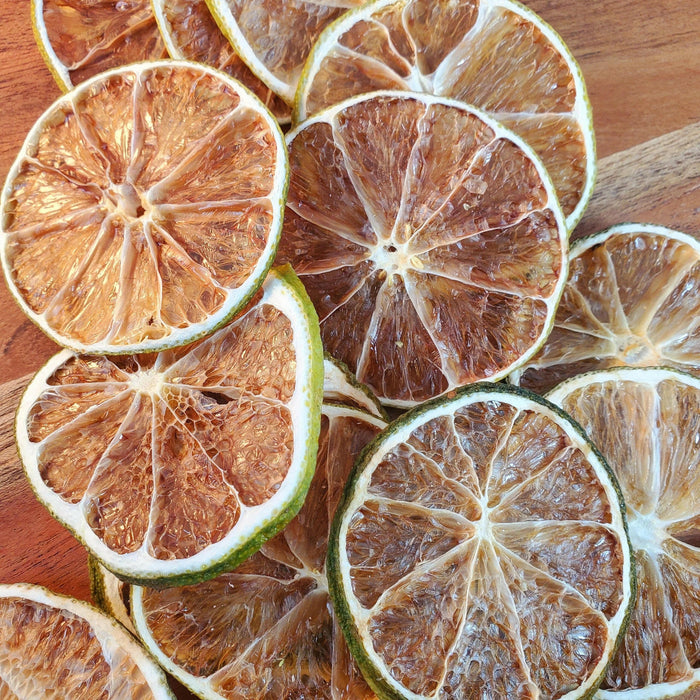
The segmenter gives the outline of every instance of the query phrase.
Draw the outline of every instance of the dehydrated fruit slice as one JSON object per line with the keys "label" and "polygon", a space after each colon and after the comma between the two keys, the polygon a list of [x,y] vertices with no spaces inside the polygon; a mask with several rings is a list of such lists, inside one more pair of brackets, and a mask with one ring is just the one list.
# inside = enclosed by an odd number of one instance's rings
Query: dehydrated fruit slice
{"label": "dehydrated fruit slice", "polygon": [[592,192],[596,169],[595,146],[591,109],[580,68],[559,35],[536,14],[519,3],[507,0],[375,0],[347,13],[321,34],[304,68],[296,98],[294,119],[301,121],[328,106],[355,94],[387,89],[400,89],[446,96],[480,107],[519,135],[533,147],[549,170],[571,231],[580,218]]}
{"label": "dehydrated fruit slice", "polygon": [[148,352],[190,342],[218,328],[243,307],[263,281],[276,252],[287,185],[287,156],[279,126],[266,108],[248,90],[221,72],[193,63],[169,61],[140,64],[108,72],[84,83],[54,103],[35,124],[10,171],[2,195],[1,251],[3,268],[11,291],[27,315],[55,341],[79,352],[100,353]]}
{"label": "dehydrated fruit slice", "polygon": [[133,637],[107,616],[82,601],[53,593],[41,587],[24,584],[0,584],[0,695],[4,698],[44,698],[50,700],[65,698],[96,698],[109,699],[134,698],[140,700],[174,700],[163,672]]}
{"label": "dehydrated fruit slice", "polygon": [[610,470],[578,425],[551,403],[524,391],[481,383],[420,406],[391,424],[360,457],[337,511],[331,531],[327,564],[331,597],[351,649],[365,677],[380,697],[405,699],[487,697],[530,699],[589,697],[600,681],[626,621],[633,591],[632,557],[617,483]]}
{"label": "dehydrated fruit slice", "polygon": [[[638,593],[631,615],[630,625],[608,670],[599,697],[607,699],[643,700],[678,696],[700,685],[700,454],[700,379],[685,373],[665,368],[622,368],[587,373],[564,382],[547,396],[567,411],[580,423],[605,456],[618,478],[627,507],[630,538],[637,563]],[[641,287],[649,278],[636,277]]]}
{"label": "dehydrated fruit slice", "polygon": [[542,164],[521,139],[481,112],[457,102],[429,95],[388,92],[356,97],[316,115],[287,135],[290,157],[290,188],[278,259],[293,264],[319,313],[325,350],[342,361],[387,405],[410,406],[472,381],[501,379],[535,353],[548,333],[567,274],[567,231],[553,188]]}
{"label": "dehydrated fruit slice", "polygon": [[668,366],[700,375],[700,243],[691,236],[659,226],[630,223],[621,224],[575,242],[570,251],[569,277],[549,336],[539,353],[509,377],[514,383],[544,394],[563,380],[584,372],[618,366]]}
{"label": "dehydrated fruit slice", "polygon": [[296,277],[289,270],[271,271],[260,295],[233,322],[200,342],[160,354],[105,357],[60,352],[34,377],[17,409],[17,443],[25,470],[35,492],[55,517],[69,528],[106,567],[125,579],[158,585],[198,581],[238,564],[289,522],[301,506],[312,475],[317,447],[323,379],[322,351],[315,314]]}
{"label": "dehydrated fruit slice", "polygon": [[376,417],[388,420],[386,413],[377,399],[368,387],[358,382],[347,366],[327,354],[324,358],[324,400],[330,403],[339,403],[361,409]]}

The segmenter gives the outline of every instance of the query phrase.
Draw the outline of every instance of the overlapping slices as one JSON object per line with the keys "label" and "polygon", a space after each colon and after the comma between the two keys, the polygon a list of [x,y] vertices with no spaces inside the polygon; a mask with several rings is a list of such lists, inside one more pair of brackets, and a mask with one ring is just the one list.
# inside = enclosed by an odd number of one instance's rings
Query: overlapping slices
{"label": "overlapping slices", "polygon": [[319,315],[325,350],[342,361],[385,403],[406,407],[476,380],[502,378],[534,353],[547,335],[567,273],[567,233],[559,205],[543,166],[519,138],[479,112],[458,103],[424,94],[379,93],[351,99],[312,118],[288,135],[290,154],[290,188],[278,258],[291,263],[304,283]]}
{"label": "overlapping slices", "polygon": [[70,529],[106,567],[125,579],[159,585],[199,581],[241,561],[282,528],[300,508],[311,478],[317,448],[323,375],[322,350],[314,310],[292,271],[271,271],[260,295],[233,322],[200,342],[160,354],[106,357],[59,353],[33,378],[19,406],[17,418],[17,443],[26,472],[39,499]]}
{"label": "overlapping slices", "polygon": [[548,339],[536,356],[513,374],[512,380],[542,394],[562,381],[583,372],[617,366],[669,366],[693,373],[700,373],[700,243],[688,235],[658,226],[639,224],[621,224],[573,243],[570,254],[570,274]]}
{"label": "overlapping slices", "polygon": [[433,401],[414,410],[391,425],[362,456],[335,516],[329,546],[328,568],[331,597],[362,672],[382,697],[451,699],[468,697],[539,698],[585,698],[600,680],[627,616],[633,588],[632,559],[617,486],[611,473],[578,426],[554,406],[531,394],[483,383],[457,392],[454,398]]}
{"label": "overlapping slices", "polygon": [[561,384],[548,396],[578,420],[606,458],[617,475],[627,507],[630,536],[637,564],[638,592],[629,627],[608,671],[599,696],[608,700],[620,697],[631,700],[678,696],[700,684],[700,476],[700,380],[688,374],[665,368],[612,368],[582,375]]}
{"label": "overlapping slices", "polygon": [[2,197],[2,262],[9,287],[26,313],[53,339],[80,352],[109,353],[153,351],[189,342],[219,327],[246,303],[262,282],[276,252],[287,181],[286,150],[276,121],[254,96],[220,72],[190,62],[144,63],[106,73],[83,84],[56,102],[35,124],[10,172]]}
{"label": "overlapping slices", "polygon": [[591,195],[595,174],[595,147],[591,111],[580,69],[564,42],[540,17],[519,3],[508,0],[374,0],[349,13],[322,33],[305,67],[297,95],[294,117],[300,121],[328,106],[353,95],[383,89],[397,89],[424,92],[455,98],[482,108],[524,138],[534,148],[550,172],[571,230],[579,219]]}
{"label": "overlapping slices", "polygon": [[158,590],[151,588],[131,587],[132,616],[140,636],[164,667],[200,697],[266,699],[309,697],[319,700],[376,700],[350,655],[330,604],[325,571],[325,560],[330,520],[358,452],[385,426],[383,421],[360,410],[335,404],[323,406],[317,469],[306,502],[297,517],[279,534],[235,570],[194,586]]}

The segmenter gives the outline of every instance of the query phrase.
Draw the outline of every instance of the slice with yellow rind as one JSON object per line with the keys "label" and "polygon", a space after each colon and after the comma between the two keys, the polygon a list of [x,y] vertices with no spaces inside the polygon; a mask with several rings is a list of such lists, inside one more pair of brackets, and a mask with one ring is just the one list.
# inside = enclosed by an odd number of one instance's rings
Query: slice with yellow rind
{"label": "slice with yellow rind", "polygon": [[351,657],[331,608],[324,565],[329,527],[332,515],[354,461],[362,448],[386,425],[382,420],[351,407],[324,404],[317,467],[307,500],[298,516],[278,536],[264,544],[260,551],[236,569],[207,582],[187,587],[161,590],[131,586],[131,611],[138,634],[162,666],[201,698],[243,698],[273,700],[281,698],[312,698],[316,700],[376,700]]}
{"label": "slice with yellow rind", "polygon": [[85,82],[54,103],[34,125],[7,177],[1,200],[0,253],[9,289],[29,318],[58,343],[80,352],[107,354],[154,351],[192,341],[215,330],[241,309],[260,285],[273,260],[279,236],[287,184],[287,156],[279,125],[255,96],[224,73],[195,63],[167,61],[137,64],[107,72]]}
{"label": "slice with yellow rind", "polygon": [[291,269],[272,270],[256,299],[233,322],[198,343],[158,354],[109,357],[76,355],[66,350],[57,355],[34,377],[21,400],[16,419],[17,446],[27,475],[40,501],[108,568],[124,579],[156,585],[187,583],[210,577],[241,562],[288,523],[301,506],[315,466],[322,394],[323,361],[317,321],[307,296]]}
{"label": "slice with yellow rind", "polygon": [[0,696],[8,698],[59,700],[65,698],[100,698],[104,700],[130,698],[141,700],[175,700],[163,673],[150,656],[126,631],[105,615],[86,603],[53,593],[42,587],[25,584],[0,584]]}
{"label": "slice with yellow rind", "polygon": [[481,111],[456,101],[423,93],[379,92],[351,98],[310,118],[287,135],[290,161],[290,188],[277,260],[292,263],[318,311],[325,350],[341,361],[385,404],[405,408],[474,381],[501,379],[533,355],[546,338],[566,279],[568,243],[566,225],[548,174],[535,154],[521,139]]}
{"label": "slice with yellow rind", "polygon": [[610,666],[597,697],[607,700],[645,700],[678,696],[700,685],[700,470],[700,379],[669,368],[634,368],[618,367],[584,374],[564,382],[548,394],[548,398],[569,412],[582,426],[604,455],[617,476],[626,503],[630,537],[637,563],[638,593],[631,615],[630,625]]}
{"label": "slice with yellow rind", "polygon": [[282,1],[240,0],[206,0],[212,14],[237,53],[260,79],[289,105],[293,104],[298,81],[305,61],[318,36],[325,27],[344,13],[347,9],[361,5],[364,0],[286,0]]}
{"label": "slice with yellow rind", "polygon": [[251,89],[270,110],[281,124],[288,124],[291,120],[291,108],[256,76],[237,54],[228,40],[222,33],[211,14],[204,0],[151,0],[153,11],[167,50],[172,58],[197,61],[217,68],[227,73]]}
{"label": "slice with yellow rind", "polygon": [[628,223],[614,226],[599,233],[577,240],[571,247],[569,276],[549,337],[537,355],[508,378],[526,388],[543,393],[576,374],[616,366],[667,366],[700,375],[700,242],[689,235],[656,225]]}
{"label": "slice with yellow rind", "polygon": [[509,0],[468,0],[460,3],[449,0],[373,0],[346,14],[322,32],[305,66],[296,96],[294,120],[302,121],[322,109],[354,95],[388,88],[430,93],[458,99],[479,107],[521,136],[541,157],[553,179],[570,231],[579,220],[592,192],[596,169],[595,143],[591,109],[580,68],[562,39],[540,17],[520,3]]}
{"label": "slice with yellow rind", "polygon": [[522,390],[482,382],[417,407],[390,425],[360,457],[338,508],[331,532],[327,565],[331,597],[351,649],[366,679],[381,698],[403,699],[485,697],[517,699],[589,697],[601,679],[625,624],[634,586],[632,559],[618,486],[607,465],[577,424],[553,404]]}
{"label": "slice with yellow rind", "polygon": [[139,61],[162,59],[168,57],[149,0],[56,0],[31,0],[31,11],[34,34],[41,53],[57,83],[63,91],[67,91],[79,83],[103,71]]}

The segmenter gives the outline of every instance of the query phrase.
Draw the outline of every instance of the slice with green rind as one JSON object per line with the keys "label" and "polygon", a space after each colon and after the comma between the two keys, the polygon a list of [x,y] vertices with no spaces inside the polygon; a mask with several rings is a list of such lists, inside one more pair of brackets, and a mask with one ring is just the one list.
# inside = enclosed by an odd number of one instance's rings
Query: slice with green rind
{"label": "slice with green rind", "polygon": [[56,594],[42,587],[25,584],[0,584],[0,696],[8,699],[43,698],[50,700],[65,698],[100,698],[104,700],[130,698],[142,700],[175,700],[163,672],[132,636],[108,617],[83,601]]}
{"label": "slice with green rind", "polygon": [[108,568],[124,579],[157,585],[172,585],[202,580],[243,561],[286,524],[300,508],[313,473],[318,437],[323,376],[323,359],[316,315],[299,281],[289,268],[273,269],[254,301],[230,324],[198,343],[158,354],[127,356],[80,356],[63,350],[34,377],[20,402],[16,422],[17,445],[27,476],[40,501]]}
{"label": "slice with green rind", "polygon": [[560,697],[569,699],[589,697],[600,681],[624,627],[634,588],[633,563],[618,485],[608,466],[578,425],[557,407],[529,392],[490,384],[476,384],[414,409],[390,425],[360,457],[336,514],[329,544],[328,567],[331,596],[349,645],[368,682],[381,698],[406,699],[473,697],[529,698]]}
{"label": "slice with green rind", "polygon": [[369,388],[359,382],[345,364],[326,353],[324,357],[324,401],[331,403],[340,403],[344,405],[353,406],[365,411],[378,418],[388,421],[386,412]]}
{"label": "slice with green rind", "polygon": [[627,507],[630,537],[637,564],[638,592],[628,627],[597,696],[606,700],[647,700],[679,696],[700,685],[700,448],[700,378],[668,368],[636,368],[619,367],[583,374],[564,382],[548,394],[548,398],[568,411],[583,427],[604,455],[618,478]]}

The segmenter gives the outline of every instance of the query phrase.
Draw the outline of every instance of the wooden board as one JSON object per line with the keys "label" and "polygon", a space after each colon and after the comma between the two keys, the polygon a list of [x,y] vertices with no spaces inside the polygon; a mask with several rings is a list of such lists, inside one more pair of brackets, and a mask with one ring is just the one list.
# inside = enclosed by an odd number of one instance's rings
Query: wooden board
{"label": "wooden board", "polygon": [[[660,0],[654,3],[635,0],[533,0],[528,4],[550,22],[568,43],[582,67],[593,106],[599,157],[599,174],[594,197],[575,235],[583,235],[622,221],[650,222],[670,226],[700,237],[700,17],[696,0]],[[24,317],[0,283],[0,582],[28,581],[89,600],[85,552],[66,530],[53,521],[37,502],[22,473],[14,447],[12,423],[18,399],[29,378],[57,348]],[[0,176],[3,180],[33,121],[60,95],[34,44],[29,17],[29,0],[0,0],[0,100],[3,122],[0,132]]]}

